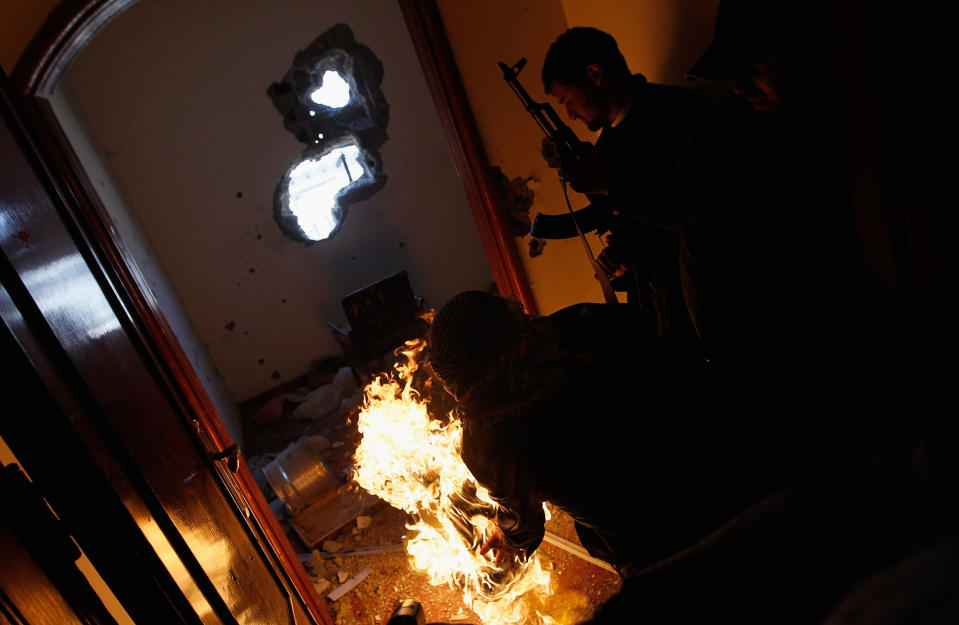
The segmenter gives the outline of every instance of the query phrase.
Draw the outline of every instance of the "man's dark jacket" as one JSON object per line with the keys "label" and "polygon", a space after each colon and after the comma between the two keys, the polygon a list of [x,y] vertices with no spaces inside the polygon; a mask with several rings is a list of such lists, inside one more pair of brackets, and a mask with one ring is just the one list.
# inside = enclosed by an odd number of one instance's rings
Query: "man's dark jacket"
{"label": "man's dark jacket", "polygon": [[693,342],[694,331],[683,301],[679,278],[678,249],[678,200],[671,188],[673,172],[687,138],[704,116],[707,104],[699,94],[687,88],[649,83],[641,74],[633,75],[630,109],[625,118],[614,127],[605,127],[595,145],[612,171],[607,198],[615,244],[620,252],[626,252],[632,272],[614,285],[655,315],[661,332],[673,339],[688,343]]}
{"label": "man's dark jacket", "polygon": [[798,397],[786,394],[765,380],[744,378],[712,371],[709,365],[656,336],[651,323],[637,323],[635,311],[628,306],[576,305],[541,319],[516,349],[500,358],[483,380],[460,397],[464,423],[463,458],[472,473],[501,505],[497,520],[509,544],[532,552],[544,536],[543,502],[549,501],[574,517],[581,540],[592,554],[616,564],[645,564],[675,552],[702,537],[741,510],[810,468],[811,462],[825,462],[849,438],[846,427],[821,415],[807,414]]}

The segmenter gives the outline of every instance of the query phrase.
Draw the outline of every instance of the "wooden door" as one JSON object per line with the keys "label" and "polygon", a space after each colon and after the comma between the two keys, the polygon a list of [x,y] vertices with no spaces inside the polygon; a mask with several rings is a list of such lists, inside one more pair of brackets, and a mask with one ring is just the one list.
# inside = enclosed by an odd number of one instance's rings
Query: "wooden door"
{"label": "wooden door", "polygon": [[71,196],[32,139],[4,76],[2,81],[0,147],[0,307],[8,362],[25,363],[19,379],[6,383],[32,388],[39,408],[24,404],[0,418],[0,434],[44,491],[45,497],[136,622],[241,623],[329,623],[328,611],[317,608],[315,594],[290,572],[289,557],[262,523],[263,502],[250,502],[242,493],[225,459],[217,459],[217,436],[205,431],[181,388],[163,364],[141,323],[123,295],[124,289],[97,244],[87,239]]}

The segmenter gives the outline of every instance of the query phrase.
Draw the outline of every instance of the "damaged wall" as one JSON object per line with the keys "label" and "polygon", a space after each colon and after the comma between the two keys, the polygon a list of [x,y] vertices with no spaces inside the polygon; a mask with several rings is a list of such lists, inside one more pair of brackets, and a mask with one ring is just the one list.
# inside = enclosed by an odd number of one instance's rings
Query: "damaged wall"
{"label": "damaged wall", "polygon": [[[242,401],[306,372],[314,360],[342,355],[325,322],[346,322],[339,300],[348,293],[406,268],[415,293],[437,306],[462,289],[485,289],[492,282],[489,267],[398,5],[390,0],[368,0],[346,3],[247,0],[224,6],[180,0],[142,0],[111,22],[68,70],[79,102],[162,266],[235,401]],[[338,21],[350,25],[356,37],[385,63],[383,90],[391,110],[389,138],[381,150],[388,184],[372,198],[355,204],[334,239],[308,246],[290,239],[279,230],[272,217],[273,192],[279,179],[303,148],[285,129],[265,90],[283,75],[297,52]]]}
{"label": "damaged wall", "polygon": [[[485,287],[488,270],[430,101],[397,8],[390,2],[362,2],[331,9],[288,2],[268,8],[250,0],[228,11],[185,3],[142,0],[105,28],[71,71],[92,81],[81,89],[86,106],[102,106],[96,126],[108,126],[110,160],[137,206],[161,262],[236,399],[242,399],[283,380],[301,373],[315,357],[338,353],[326,334],[324,320],[342,321],[337,297],[386,273],[370,269],[374,249],[391,268],[409,268],[415,289],[436,304],[460,289]],[[292,140],[280,145],[279,121],[264,94],[265,86],[282,75],[295,53],[326,27],[340,20],[351,24],[359,39],[387,63],[385,86],[393,111],[386,150],[402,156],[388,160],[390,182],[381,195],[360,206],[331,246],[338,251],[297,248],[261,219],[262,207],[295,148]],[[530,60],[521,80],[535,98],[545,99],[537,76],[547,47],[568,24],[592,24],[614,33],[633,68],[663,82],[681,82],[678,72],[708,41],[716,0],[656,1],[633,6],[617,1],[539,0],[518,5],[497,0],[479,5],[440,0],[439,5],[490,161],[510,178],[529,179],[535,198],[531,213],[565,211],[558,181],[539,156],[539,132],[500,77],[495,61]],[[577,241],[551,241],[540,258],[529,258],[528,237],[516,240],[541,311],[548,312],[577,301],[600,301],[601,295]],[[32,3],[32,21],[12,20],[24,11],[3,9],[4,68],[9,71],[54,3]],[[406,209],[394,221],[399,231],[359,232],[386,208],[407,194],[420,204],[445,207],[443,213]],[[425,275],[433,258],[449,269],[435,287]],[[413,165],[397,142],[415,143],[427,165]],[[424,224],[433,242],[410,248],[415,223]],[[427,120],[432,128],[414,142],[416,123]],[[665,48],[653,44],[670,36],[684,39]],[[289,347],[287,327],[295,328],[296,346]],[[124,72],[142,83],[122,86]],[[143,28],[141,34],[121,34],[123,28]],[[585,198],[572,194],[575,208],[585,204]],[[297,353],[284,361],[284,346]],[[205,218],[229,214],[227,221]],[[336,290],[336,298],[317,295]]]}

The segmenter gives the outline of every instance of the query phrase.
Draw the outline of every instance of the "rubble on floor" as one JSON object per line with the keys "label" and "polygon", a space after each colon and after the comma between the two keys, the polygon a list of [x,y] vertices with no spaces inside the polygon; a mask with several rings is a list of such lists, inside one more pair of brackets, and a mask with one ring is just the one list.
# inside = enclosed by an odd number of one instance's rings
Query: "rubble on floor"
{"label": "rubble on floor", "polygon": [[[362,399],[362,389],[358,387],[350,369],[342,367],[315,388],[294,388],[276,396],[282,399],[281,418],[277,421],[246,419],[247,464],[271,505],[311,578],[316,592],[327,601],[337,625],[368,625],[386,622],[399,602],[407,598],[420,602],[428,622],[466,623],[480,624],[479,618],[464,604],[458,591],[446,586],[431,586],[426,575],[411,568],[403,547],[407,531],[404,513],[385,504],[356,512],[335,533],[310,547],[294,529],[286,506],[278,505],[277,496],[262,471],[291,445],[305,437],[323,437],[328,445],[316,444],[318,455],[331,473],[346,482],[341,488],[348,489],[348,476],[359,437],[356,427],[356,414]],[[547,557],[557,584],[557,597],[579,621],[619,589],[620,581],[618,576],[552,544],[544,542],[540,549]],[[552,518],[547,523],[547,532],[579,546],[571,518],[551,506]],[[269,398],[247,413],[252,416],[264,403],[273,402],[271,415],[278,412],[276,398]]]}

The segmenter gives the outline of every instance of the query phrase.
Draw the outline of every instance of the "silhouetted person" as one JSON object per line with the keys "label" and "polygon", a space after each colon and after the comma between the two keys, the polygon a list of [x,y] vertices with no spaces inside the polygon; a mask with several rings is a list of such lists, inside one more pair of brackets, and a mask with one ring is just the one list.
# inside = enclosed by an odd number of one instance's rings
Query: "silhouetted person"
{"label": "silhouetted person", "polygon": [[613,37],[595,28],[576,27],[560,35],[547,52],[542,71],[543,86],[572,121],[581,121],[590,131],[602,131],[594,147],[586,143],[587,158],[561,163],[548,140],[544,140],[544,154],[552,166],[561,166],[573,190],[602,197],[615,219],[610,245],[597,259],[619,290],[627,290],[630,301],[637,301],[656,316],[660,332],[686,343],[695,339],[681,294],[678,265],[678,222],[676,197],[670,187],[673,168],[688,134],[705,112],[705,101],[696,93],[686,88],[649,83],[642,74],[632,74]]}
{"label": "silhouetted person", "polygon": [[690,77],[716,81],[732,80],[735,94],[719,102],[686,144],[673,183],[681,199],[681,265],[684,298],[707,357],[737,366],[772,368],[786,372],[855,356],[862,345],[850,341],[855,322],[853,287],[841,260],[852,240],[844,241],[832,231],[824,209],[814,199],[810,159],[794,100],[788,49],[789,39],[784,4],[774,0],[723,0],[717,13],[714,41],[688,73]]}

